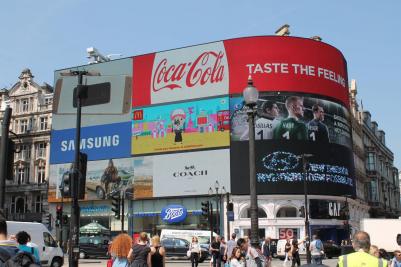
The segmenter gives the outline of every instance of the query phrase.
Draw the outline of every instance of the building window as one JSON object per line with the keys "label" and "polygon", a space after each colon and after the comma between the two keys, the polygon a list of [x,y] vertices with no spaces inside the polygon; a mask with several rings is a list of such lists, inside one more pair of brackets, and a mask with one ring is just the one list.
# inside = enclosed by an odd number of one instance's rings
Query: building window
{"label": "building window", "polygon": [[294,207],[283,207],[279,209],[276,215],[276,217],[280,218],[289,217],[298,217],[297,214],[297,209]]}
{"label": "building window", "polygon": [[374,202],[378,202],[378,189],[377,182],[376,180],[372,180],[369,185],[369,189],[370,201]]}
{"label": "building window", "polygon": [[37,154],[36,152],[37,158],[45,158],[46,156],[46,144],[44,143],[38,143],[36,146]]}
{"label": "building window", "polygon": [[22,99],[21,102],[21,111],[24,112],[28,112],[29,110],[29,99]]}
{"label": "building window", "polygon": [[40,213],[43,211],[43,197],[42,195],[38,195],[37,197],[36,195],[35,208],[35,212]]}
{"label": "building window", "polygon": [[45,166],[37,166],[37,183],[41,184],[44,183],[45,183]]}
{"label": "building window", "polygon": [[375,153],[371,152],[368,152],[366,162],[366,166],[367,170],[372,171],[376,169],[375,164]]}
{"label": "building window", "polygon": [[24,119],[22,120],[20,120],[19,125],[20,123],[19,127],[20,125],[19,129],[20,127],[20,133],[26,133],[28,129],[28,120]]}
{"label": "building window", "polygon": [[[250,208],[248,208],[243,211],[242,212],[240,218],[250,218]],[[267,218],[267,214],[266,213],[263,209],[259,207],[258,210],[258,217],[261,218]]]}
{"label": "building window", "polygon": [[47,130],[48,128],[48,118],[46,117],[40,117],[40,130]]}
{"label": "building window", "polygon": [[19,147],[20,153],[15,153],[15,158],[18,160],[29,161],[30,159],[30,145],[20,145]]}
{"label": "building window", "polygon": [[24,184],[28,182],[29,180],[29,167],[21,167],[23,168],[18,168],[17,173],[17,184]]}

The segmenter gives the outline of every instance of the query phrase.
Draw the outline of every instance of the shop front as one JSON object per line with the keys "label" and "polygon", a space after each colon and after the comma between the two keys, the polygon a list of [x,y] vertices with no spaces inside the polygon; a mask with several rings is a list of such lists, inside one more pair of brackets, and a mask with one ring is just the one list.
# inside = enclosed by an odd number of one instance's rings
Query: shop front
{"label": "shop front", "polygon": [[201,206],[201,202],[209,200],[209,197],[182,197],[180,198],[166,198],[143,200],[136,200],[128,204],[128,212],[127,223],[129,223],[129,233],[134,234],[134,233],[145,232],[152,234],[160,234],[161,230],[164,229],[197,230],[208,229],[207,217],[202,216]]}

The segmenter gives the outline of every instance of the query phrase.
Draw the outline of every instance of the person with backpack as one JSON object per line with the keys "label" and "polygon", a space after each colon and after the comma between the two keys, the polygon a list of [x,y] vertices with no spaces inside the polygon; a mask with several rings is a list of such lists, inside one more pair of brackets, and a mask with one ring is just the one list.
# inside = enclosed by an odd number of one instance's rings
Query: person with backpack
{"label": "person with backpack", "polygon": [[19,245],[18,246],[18,247],[20,250],[31,254],[34,258],[35,263],[40,265],[40,258],[38,249],[34,247],[28,246],[27,244],[30,240],[30,236],[27,232],[23,231],[21,231],[16,234],[16,239]]}
{"label": "person with backpack", "polygon": [[8,237],[7,225],[6,221],[3,215],[2,217],[0,213],[0,267],[37,267],[40,265],[35,264],[34,260],[31,254],[23,251],[18,248],[18,244],[13,240],[9,240]]}
{"label": "person with backpack", "polygon": [[112,267],[127,267],[129,264],[128,259],[128,255],[131,249],[132,243],[132,238],[127,234],[119,234],[113,241],[110,248],[110,253],[112,256]]}
{"label": "person with backpack", "polygon": [[313,235],[313,240],[310,245],[311,256],[312,264],[321,265],[322,265],[322,260],[324,253],[324,249],[322,241],[319,239],[317,235]]}

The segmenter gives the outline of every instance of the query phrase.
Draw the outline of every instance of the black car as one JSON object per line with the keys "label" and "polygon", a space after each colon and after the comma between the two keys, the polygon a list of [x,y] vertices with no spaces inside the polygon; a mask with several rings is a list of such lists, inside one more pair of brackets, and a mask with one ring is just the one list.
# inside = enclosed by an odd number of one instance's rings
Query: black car
{"label": "black car", "polygon": [[341,247],[336,244],[332,241],[324,241],[323,244],[325,256],[326,257],[330,259],[334,257],[339,257],[341,254]]}
{"label": "black car", "polygon": [[[178,238],[172,237],[174,238],[165,238],[161,241],[161,245],[165,248],[166,252],[166,257],[183,257],[187,258],[187,252],[189,249],[190,243],[186,239]],[[203,262],[209,255],[207,248],[201,245],[201,257],[198,262]]]}
{"label": "black car", "polygon": [[80,251],[79,255],[81,259],[88,258],[109,258],[108,251],[109,243],[110,239],[109,238],[99,237],[80,237],[79,242],[79,247]]}

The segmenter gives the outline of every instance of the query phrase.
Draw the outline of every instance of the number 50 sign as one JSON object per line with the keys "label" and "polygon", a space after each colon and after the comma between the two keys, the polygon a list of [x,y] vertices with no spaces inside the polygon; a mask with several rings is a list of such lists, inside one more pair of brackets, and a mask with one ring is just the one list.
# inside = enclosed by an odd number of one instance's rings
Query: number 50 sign
{"label": "number 50 sign", "polygon": [[298,232],[298,228],[279,228],[279,239],[292,239],[297,238],[299,237]]}

